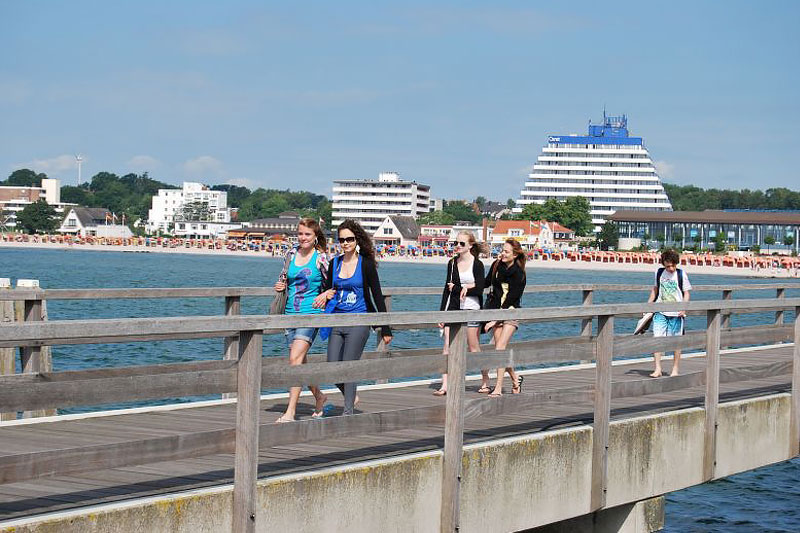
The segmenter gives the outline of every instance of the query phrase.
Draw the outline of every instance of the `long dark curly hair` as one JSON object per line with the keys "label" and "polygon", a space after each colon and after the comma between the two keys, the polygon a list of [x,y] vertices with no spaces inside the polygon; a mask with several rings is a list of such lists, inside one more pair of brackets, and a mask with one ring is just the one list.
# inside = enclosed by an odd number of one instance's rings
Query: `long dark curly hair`
{"label": "long dark curly hair", "polygon": [[350,230],[356,238],[356,242],[359,248],[360,256],[375,260],[375,253],[373,243],[371,238],[369,235],[357,221],[350,219],[346,219],[338,226],[337,233],[344,229]]}

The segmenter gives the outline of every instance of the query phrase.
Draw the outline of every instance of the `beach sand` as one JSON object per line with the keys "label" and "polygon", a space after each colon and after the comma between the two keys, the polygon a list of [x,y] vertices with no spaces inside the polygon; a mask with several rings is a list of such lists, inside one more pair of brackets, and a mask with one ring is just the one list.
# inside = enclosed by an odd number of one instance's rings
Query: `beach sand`
{"label": "beach sand", "polygon": [[[0,249],[14,248],[19,249],[40,249],[108,252],[186,254],[204,255],[260,257],[267,259],[282,257],[261,251],[230,251],[226,249],[214,250],[203,248],[189,248],[181,247],[173,248],[155,247],[76,244],[46,243],[0,242]],[[629,264],[573,261],[545,261],[539,259],[528,261],[527,266],[532,269],[583,270],[629,272],[653,272],[658,266],[651,264]],[[685,265],[681,267],[689,274],[702,274],[759,278],[785,278],[796,277],[796,274],[783,269],[762,269],[758,271],[747,268]],[[421,264],[444,264],[450,259],[446,257],[420,257],[386,256],[378,259],[383,262]],[[491,264],[492,260],[484,258],[484,263]]]}

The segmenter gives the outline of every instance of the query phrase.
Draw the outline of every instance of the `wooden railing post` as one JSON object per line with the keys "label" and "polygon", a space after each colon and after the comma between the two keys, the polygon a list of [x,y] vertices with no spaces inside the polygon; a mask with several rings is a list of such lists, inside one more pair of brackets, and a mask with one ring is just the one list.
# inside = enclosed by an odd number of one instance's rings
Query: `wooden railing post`
{"label": "wooden railing post", "polygon": [[612,379],[611,375],[613,354],[614,332],[614,315],[604,315],[598,317],[598,334],[596,342],[596,376],[594,392],[594,407],[592,465],[591,505],[592,512],[605,507],[608,480],[607,467],[610,417],[611,407],[611,387]]}
{"label": "wooden railing post", "polygon": [[706,358],[705,424],[703,466],[703,480],[713,480],[716,463],[716,444],[717,416],[719,396],[719,373],[720,363],[719,359],[721,327],[721,310],[708,310],[707,315]]}
{"label": "wooden railing post", "polygon": [[[21,348],[21,363],[22,373],[38,373],[45,370],[43,362],[41,346],[25,346]],[[24,322],[35,322],[42,321],[43,316],[42,311],[42,300],[25,300],[22,305],[22,318]],[[23,411],[23,418],[41,417],[46,415],[45,410],[37,410],[33,411]]]}
{"label": "wooden railing post", "polygon": [[791,414],[790,437],[791,438],[790,449],[793,456],[800,454],[800,306],[796,306],[794,310],[795,315],[794,319],[793,338],[794,346],[793,346],[792,381]]}
{"label": "wooden railing post", "polygon": [[[721,327],[722,329],[730,328],[731,320],[731,316],[729,312],[725,312],[722,316]],[[723,290],[722,298],[724,301],[728,301],[732,300],[733,294],[733,290]]]}
{"label": "wooden railing post", "polygon": [[255,531],[257,491],[260,395],[263,331],[242,331],[239,335],[240,348],[237,372],[237,396],[235,461],[233,501],[232,532],[237,533],[251,533]]}
{"label": "wooden railing post", "polygon": [[[785,310],[778,310],[775,314],[775,325],[779,326],[784,324],[785,318]],[[785,288],[778,288],[776,292],[776,298],[781,300],[785,299]]]}
{"label": "wooden railing post", "polygon": [[[226,360],[236,360],[239,356],[239,335],[229,336],[224,338],[224,351],[223,358]],[[241,315],[241,300],[239,296],[225,296],[225,315],[230,316]],[[223,393],[221,398],[236,398],[236,393]]]}
{"label": "wooden railing post", "polygon": [[[378,352],[383,352],[382,357],[388,350],[388,346],[384,343],[380,328],[376,332],[377,341],[376,350]],[[391,295],[385,295],[384,300],[387,312],[391,312],[392,308],[392,299]],[[375,383],[382,384],[388,383],[387,379],[378,379]]]}
{"label": "wooden railing post", "polygon": [[[16,348],[12,347],[0,347],[0,376],[16,374]],[[14,312],[14,301],[2,301],[0,304],[0,321],[3,325],[13,323],[15,319]],[[0,412],[0,421],[16,419],[17,412]],[[11,286],[10,278],[0,278],[0,290],[9,290]]]}
{"label": "wooden railing post", "polygon": [[447,358],[448,390],[446,398],[446,419],[444,433],[444,451],[442,477],[442,490],[440,524],[440,531],[450,533],[457,531],[459,527],[459,500],[462,458],[463,454],[464,404],[464,397],[466,362],[466,350],[467,344],[466,335],[467,329],[466,324],[450,324],[450,350]]}
{"label": "wooden railing post", "polygon": [[[581,328],[580,335],[586,337],[591,337],[592,333],[593,318],[586,318],[581,320]],[[593,289],[584,289],[582,292],[582,306],[591,306],[593,302]],[[581,360],[580,363],[586,363],[591,362],[588,360]]]}

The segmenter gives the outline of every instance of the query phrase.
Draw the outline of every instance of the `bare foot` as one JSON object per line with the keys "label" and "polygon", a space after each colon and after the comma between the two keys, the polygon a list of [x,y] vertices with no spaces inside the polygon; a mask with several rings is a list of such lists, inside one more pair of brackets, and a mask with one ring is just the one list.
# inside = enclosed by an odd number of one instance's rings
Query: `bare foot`
{"label": "bare foot", "polygon": [[659,368],[657,371],[656,369],[653,373],[649,374],[649,377],[656,378],[657,378],[662,376],[662,372]]}
{"label": "bare foot", "polygon": [[496,391],[492,391],[488,396],[492,398],[496,398],[501,396],[503,395],[502,391],[500,391],[494,390]]}
{"label": "bare foot", "polygon": [[435,396],[443,396],[447,394],[447,390],[445,389],[438,389],[440,390],[436,390],[433,394]]}
{"label": "bare foot", "polygon": [[319,398],[315,398],[315,412],[320,412],[322,411],[324,406],[327,401],[327,395],[323,394],[321,394]]}
{"label": "bare foot", "polygon": [[279,418],[274,422],[277,423],[286,423],[295,421],[295,417],[289,417],[285,414]]}
{"label": "bare foot", "polygon": [[360,402],[360,397],[356,394],[355,398],[354,399],[354,406],[358,405]]}
{"label": "bare foot", "polygon": [[678,376],[679,374],[678,370],[673,369],[670,374],[670,377]]}
{"label": "bare foot", "polygon": [[479,393],[483,394],[490,393],[491,391],[489,384],[482,384],[480,388],[476,391]]}

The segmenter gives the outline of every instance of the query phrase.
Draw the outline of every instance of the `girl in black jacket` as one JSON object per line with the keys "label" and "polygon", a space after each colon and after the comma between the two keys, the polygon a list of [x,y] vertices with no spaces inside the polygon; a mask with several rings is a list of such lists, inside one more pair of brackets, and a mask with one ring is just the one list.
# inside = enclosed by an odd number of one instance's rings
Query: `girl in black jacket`
{"label": "girl in black jacket", "polygon": [[[521,299],[526,283],[526,277],[525,268],[526,256],[518,241],[514,239],[506,239],[498,259],[492,265],[487,282],[490,288],[490,293],[487,299],[487,308],[512,309],[519,308]],[[519,326],[519,322],[512,320],[487,322],[485,331],[492,331],[496,350],[505,350],[513,334]],[[497,379],[495,387],[489,397],[497,397],[502,395],[502,390],[504,375],[507,371],[512,380],[512,393],[517,394],[521,391],[523,376],[518,376],[512,367],[497,368]]]}
{"label": "girl in black jacket", "polygon": [[[322,291],[315,301],[315,307],[325,307],[328,313],[348,313],[387,312],[378,276],[372,240],[358,222],[346,219],[338,228],[338,239],[344,253],[331,260],[327,279],[323,283]],[[370,333],[370,326],[333,327],[329,334],[327,357],[328,362],[359,360],[362,354]],[[355,383],[337,384],[344,395],[344,415],[353,414],[357,399]],[[388,345],[393,338],[389,326],[380,326],[384,343]]]}
{"label": "girl in black jacket", "polygon": [[[468,231],[458,233],[455,245],[456,255],[448,262],[446,279],[441,302],[440,310],[478,310],[482,308],[485,277],[485,269],[480,257],[483,247],[477,243],[474,234]],[[479,322],[467,323],[467,338],[469,352],[480,352]],[[489,393],[489,378],[487,370],[482,370],[482,382],[479,392]],[[443,354],[449,354],[449,327],[439,324],[443,328],[444,342]],[[447,374],[443,374],[441,387],[433,394],[437,396],[444,396],[447,391]]]}

